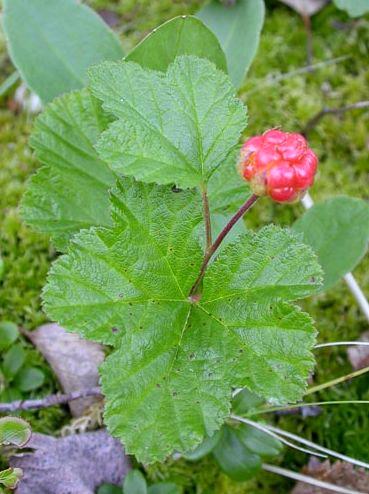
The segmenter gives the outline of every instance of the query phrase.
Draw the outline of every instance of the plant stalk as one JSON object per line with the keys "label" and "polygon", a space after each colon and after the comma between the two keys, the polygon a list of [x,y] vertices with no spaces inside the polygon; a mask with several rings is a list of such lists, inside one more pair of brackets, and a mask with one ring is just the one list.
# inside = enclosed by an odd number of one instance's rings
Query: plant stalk
{"label": "plant stalk", "polygon": [[312,30],[311,19],[309,15],[303,13],[302,18],[306,33],[306,42],[307,62],[307,66],[310,72],[311,70],[312,72],[311,65],[312,67],[313,57],[313,35]]}
{"label": "plant stalk", "polygon": [[225,226],[218,236],[214,242],[206,252],[203,262],[201,266],[199,274],[189,293],[189,297],[197,296],[197,291],[204,276],[209,262],[221,244],[225,237],[226,237],[233,227],[255,203],[259,197],[254,193],[240,208]]}
{"label": "plant stalk", "polygon": [[211,220],[210,213],[209,202],[206,189],[205,188],[202,190],[203,212],[204,220],[205,224],[206,240],[206,252],[211,248],[212,242],[212,235]]}
{"label": "plant stalk", "polygon": [[362,404],[369,405],[369,400],[342,400],[338,401],[324,401],[308,403],[301,403],[293,405],[279,406],[272,407],[256,410],[249,413],[246,415],[252,417],[258,415],[263,415],[268,413],[272,413],[282,411],[291,411],[296,410],[307,407],[318,407],[328,405],[335,405],[358,404]]}
{"label": "plant stalk", "polygon": [[369,372],[369,366],[364,368],[363,368],[356,371],[340,377],[324,383],[308,388],[308,389],[305,393],[305,395],[307,395],[329,388],[338,384],[342,383]]}

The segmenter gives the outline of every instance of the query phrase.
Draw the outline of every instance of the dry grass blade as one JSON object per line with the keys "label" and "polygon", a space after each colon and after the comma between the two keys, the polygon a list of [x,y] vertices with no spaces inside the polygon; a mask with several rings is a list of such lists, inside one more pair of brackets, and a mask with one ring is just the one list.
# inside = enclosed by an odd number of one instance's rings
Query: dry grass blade
{"label": "dry grass blade", "polygon": [[269,430],[269,426],[264,426],[258,423],[248,419],[235,415],[231,415],[232,419],[246,424],[259,430],[265,433],[278,440],[287,446],[297,450],[311,455],[327,458],[327,455],[318,453],[314,451],[307,449],[301,447],[294,444],[275,433]]}
{"label": "dry grass blade", "polygon": [[316,349],[329,347],[340,346],[369,346],[369,342],[359,341],[343,341],[339,342],[332,342],[319,344],[314,347]]}
{"label": "dry grass blade", "polygon": [[266,471],[273,473],[295,480],[314,486],[325,489],[330,490],[335,493],[344,494],[365,494],[365,493],[349,489],[335,485],[330,483],[315,479],[312,477],[302,474],[298,473],[279,467],[273,465],[263,464],[262,468]]}
{"label": "dry grass blade", "polygon": [[275,433],[280,436],[286,437],[301,444],[308,446],[328,455],[342,460],[357,466],[369,469],[369,464],[359,460],[350,457],[316,444],[306,439],[273,426],[268,425],[264,427],[270,431]]}

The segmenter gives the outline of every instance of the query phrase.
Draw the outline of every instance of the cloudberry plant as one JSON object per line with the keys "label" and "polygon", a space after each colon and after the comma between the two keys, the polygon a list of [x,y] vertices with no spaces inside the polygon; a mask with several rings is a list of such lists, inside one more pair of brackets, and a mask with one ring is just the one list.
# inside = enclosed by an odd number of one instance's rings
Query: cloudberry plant
{"label": "cloudberry plant", "polygon": [[313,184],[318,162],[316,155],[309,147],[304,137],[296,133],[287,133],[276,129],[272,129],[259,136],[252,137],[246,141],[242,147],[239,164],[239,170],[243,178],[250,183],[253,191],[257,196],[268,195],[276,202],[285,203],[293,202],[301,198],[309,187]]}
{"label": "cloudberry plant", "polygon": [[[105,397],[105,422],[112,435],[121,439],[126,451],[145,463],[162,460],[173,452],[186,453],[214,434],[230,416],[232,392],[235,388],[246,388],[268,402],[283,405],[301,400],[314,364],[315,329],[311,318],[294,305],[294,301],[316,292],[321,282],[321,269],[311,248],[301,243],[301,236],[289,230],[270,225],[257,232],[245,230],[224,246],[223,240],[261,194],[252,193],[236,172],[235,159],[239,141],[247,122],[247,110],[236,96],[230,78],[209,61],[191,56],[179,56],[162,74],[129,61],[106,62],[90,70],[90,88],[62,97],[52,104],[39,119],[32,141],[39,157],[47,166],[33,183],[32,205],[39,199],[39,189],[49,186],[50,166],[64,171],[58,184],[69,184],[65,163],[71,164],[73,175],[78,177],[78,207],[70,207],[71,188],[61,187],[58,228],[68,230],[61,243],[67,252],[53,263],[43,295],[45,309],[50,319],[88,339],[112,346],[112,350],[100,369],[102,390]],[[289,146],[284,161],[302,159],[305,140]],[[100,199],[87,205],[86,195]],[[79,233],[70,237],[72,222]],[[232,217],[225,217],[226,212],[238,210]]]}

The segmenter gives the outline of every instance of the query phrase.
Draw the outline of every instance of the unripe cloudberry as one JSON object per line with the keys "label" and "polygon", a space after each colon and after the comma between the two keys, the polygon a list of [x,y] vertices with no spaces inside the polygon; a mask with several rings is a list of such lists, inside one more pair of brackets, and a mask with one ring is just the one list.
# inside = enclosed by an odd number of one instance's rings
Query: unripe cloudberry
{"label": "unripe cloudberry", "polygon": [[287,202],[293,202],[299,199],[313,183],[318,163],[318,159],[314,153],[309,147],[304,137],[296,133],[288,133],[273,129],[259,136],[252,137],[245,142],[241,150],[239,169],[240,173],[245,180],[249,181],[253,192],[258,195],[268,195],[275,201],[282,203]]}

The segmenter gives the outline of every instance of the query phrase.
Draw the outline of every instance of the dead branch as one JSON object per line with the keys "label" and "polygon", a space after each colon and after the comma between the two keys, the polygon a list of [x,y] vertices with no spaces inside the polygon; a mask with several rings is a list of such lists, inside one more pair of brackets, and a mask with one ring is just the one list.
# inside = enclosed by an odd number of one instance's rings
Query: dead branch
{"label": "dead branch", "polygon": [[50,395],[40,399],[18,400],[7,403],[0,403],[0,413],[8,413],[22,410],[39,409],[47,408],[52,406],[65,404],[74,400],[91,396],[100,396],[102,395],[100,387],[94,387],[89,389],[79,390],[66,394],[59,394]]}

